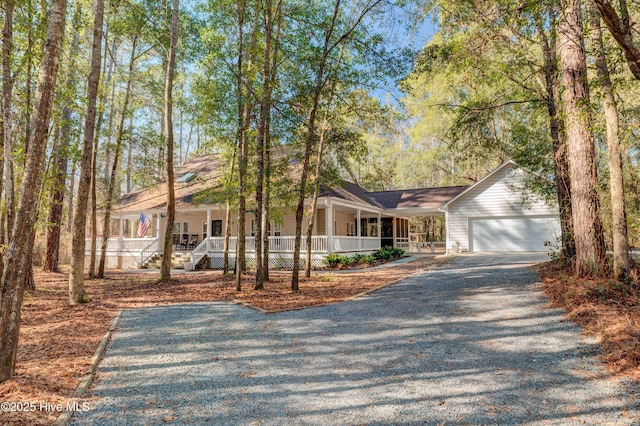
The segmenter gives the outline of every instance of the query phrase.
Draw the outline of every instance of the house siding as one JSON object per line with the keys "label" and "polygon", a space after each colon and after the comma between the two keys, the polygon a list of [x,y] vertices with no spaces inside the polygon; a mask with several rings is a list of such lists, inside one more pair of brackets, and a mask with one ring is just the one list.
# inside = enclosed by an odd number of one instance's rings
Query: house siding
{"label": "house siding", "polygon": [[[183,211],[176,213],[176,222],[184,223],[188,222],[188,234],[198,234],[201,241],[203,230],[203,224],[207,219],[207,211]],[[272,210],[271,217],[271,222],[281,224],[281,230],[282,236],[295,236],[295,212],[287,208],[280,208]],[[314,225],[314,235],[326,235],[326,209],[317,209],[316,218]],[[224,235],[226,211],[221,210],[211,210],[210,217],[211,220],[221,220]],[[251,213],[247,213],[245,223],[245,236],[251,236],[251,221],[256,217]],[[231,228],[233,236],[237,235],[237,215],[233,214],[231,218]],[[166,219],[162,219],[160,227],[161,233],[161,238],[163,238],[166,224]],[[303,235],[306,235],[306,228],[303,228]],[[152,227],[155,228],[155,215]],[[117,223],[112,228],[118,229]]]}
{"label": "house siding", "polygon": [[448,208],[449,247],[453,246],[457,240],[460,244],[460,250],[470,250],[469,221],[475,218],[489,218],[535,216],[558,216],[558,209],[556,205],[550,206],[536,196],[531,195],[527,203],[523,204],[521,188],[524,180],[524,173],[516,168],[514,175],[510,177],[505,175],[505,170],[499,170],[492,176],[451,204]]}

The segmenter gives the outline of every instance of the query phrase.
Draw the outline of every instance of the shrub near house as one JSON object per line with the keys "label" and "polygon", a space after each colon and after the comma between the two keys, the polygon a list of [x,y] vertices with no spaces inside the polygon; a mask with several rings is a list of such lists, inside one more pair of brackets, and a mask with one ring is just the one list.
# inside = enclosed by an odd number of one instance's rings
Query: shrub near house
{"label": "shrub near house", "polygon": [[328,255],[325,260],[327,265],[331,268],[337,268],[370,265],[377,262],[382,263],[402,257],[405,252],[403,249],[394,247],[384,247],[371,254],[366,255],[364,254],[356,254],[352,256],[333,254]]}

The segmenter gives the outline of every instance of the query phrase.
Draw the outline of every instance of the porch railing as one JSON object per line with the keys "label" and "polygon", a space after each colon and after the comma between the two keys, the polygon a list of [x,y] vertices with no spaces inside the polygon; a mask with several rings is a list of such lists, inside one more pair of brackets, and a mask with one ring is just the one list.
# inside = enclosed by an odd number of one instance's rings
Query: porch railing
{"label": "porch railing", "polygon": [[375,250],[381,248],[381,242],[379,237],[346,237],[341,236],[337,237],[332,237],[332,247],[334,252],[368,251]]}
{"label": "porch railing", "polygon": [[203,239],[205,240],[201,241],[191,253],[190,255],[191,259],[191,263],[195,264],[203,258],[209,250],[208,249],[209,242],[208,239]]}
{"label": "porch railing", "polygon": [[140,251],[140,265],[142,265],[149,259],[157,253],[159,252],[159,240],[160,239],[156,238]]}
{"label": "porch railing", "polygon": [[[152,243],[158,239],[153,237],[139,238],[129,238],[109,237],[107,243],[107,252],[119,252],[129,254],[139,254]],[[97,237],[97,253],[101,254],[102,237]],[[88,253],[90,249],[91,238],[86,238],[85,252]]]}
{"label": "porch railing", "polygon": [[[367,251],[376,250],[380,248],[380,238],[376,237],[354,237],[334,236],[332,239],[332,252],[349,252],[362,250]],[[269,236],[269,251],[275,253],[294,253],[295,236]],[[210,237],[202,242],[192,253],[192,257],[200,257],[207,252],[222,252],[224,247],[224,237]],[[328,241],[327,236],[313,236],[311,242],[311,251],[314,253],[328,253]],[[245,241],[247,253],[255,250],[255,237],[247,236]],[[237,245],[237,237],[231,237],[229,240],[229,252],[235,252]],[[301,242],[301,252],[306,252],[306,237],[302,237]]]}

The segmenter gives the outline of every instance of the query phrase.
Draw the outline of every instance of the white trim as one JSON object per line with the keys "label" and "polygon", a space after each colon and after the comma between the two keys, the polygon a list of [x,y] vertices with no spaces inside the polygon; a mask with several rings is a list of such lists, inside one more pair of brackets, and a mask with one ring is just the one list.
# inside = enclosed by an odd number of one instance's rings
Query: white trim
{"label": "white trim", "polygon": [[445,248],[445,253],[447,249],[451,248],[450,235],[450,229],[449,212],[447,209],[445,212],[445,239],[446,243]]}
{"label": "white trim", "polygon": [[324,199],[325,205],[331,204],[346,207],[351,208],[355,210],[360,209],[364,211],[367,211],[371,213],[377,213],[382,212],[385,210],[374,206],[355,203],[344,200],[339,200],[332,197],[323,197]]}
{"label": "white trim", "polygon": [[463,191],[455,197],[450,200],[441,207],[440,206],[439,210],[443,211],[448,209],[448,207],[459,199],[463,197],[468,193],[473,190],[478,186],[492,177],[501,170],[510,165],[513,167],[516,167],[516,165],[512,160],[508,160],[502,164],[497,167],[484,177],[476,182],[472,185],[468,187]]}
{"label": "white trim", "polygon": [[331,254],[333,245],[332,247],[333,215],[333,209],[332,200],[328,200],[327,205],[326,223],[327,237],[327,252]]}

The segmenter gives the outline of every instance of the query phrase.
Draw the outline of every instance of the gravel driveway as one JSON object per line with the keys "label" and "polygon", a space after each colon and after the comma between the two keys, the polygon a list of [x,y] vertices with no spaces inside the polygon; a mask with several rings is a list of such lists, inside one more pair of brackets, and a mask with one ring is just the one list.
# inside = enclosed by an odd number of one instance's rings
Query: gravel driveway
{"label": "gravel driveway", "polygon": [[598,363],[596,347],[556,310],[548,308],[530,264],[545,260],[544,254],[462,254],[446,265],[350,302],[317,308],[266,315],[245,307],[223,303],[200,303],[126,311],[122,315],[112,341],[99,368],[99,380],[91,393],[99,397],[88,412],[74,414],[73,424],[376,424],[640,424],[638,391],[608,377]]}

